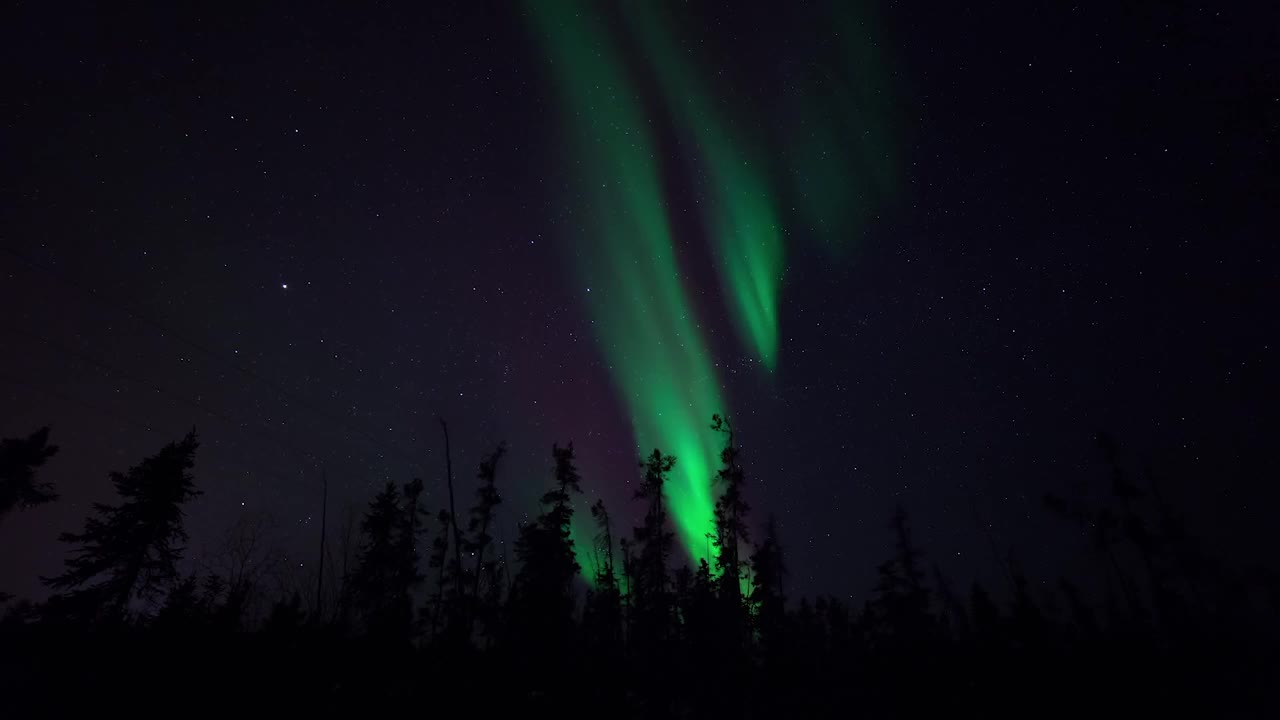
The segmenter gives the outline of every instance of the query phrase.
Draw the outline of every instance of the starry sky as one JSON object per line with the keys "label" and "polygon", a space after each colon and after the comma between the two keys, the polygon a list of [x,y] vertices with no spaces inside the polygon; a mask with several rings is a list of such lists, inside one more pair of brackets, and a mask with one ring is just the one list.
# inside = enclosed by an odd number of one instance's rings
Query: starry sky
{"label": "starry sky", "polygon": [[63,500],[0,522],[0,588],[38,598],[38,577],[61,567],[57,532],[78,527],[92,502],[112,500],[106,471],[123,470],[196,425],[202,440],[195,476],[205,494],[189,508],[190,558],[205,558],[237,517],[267,517],[300,582],[312,573],[324,478],[328,480],[331,529],[387,482],[423,477],[433,509],[446,502],[439,417],[447,418],[464,503],[481,455],[506,439],[500,540],[509,541],[549,480],[551,443],[574,441],[587,497],[629,514],[638,454],[658,443],[681,458],[672,488],[679,538],[692,556],[709,491],[698,484],[715,463],[710,412],[733,418],[757,519],[778,517],[794,592],[862,596],[891,547],[886,522],[896,503],[907,508],[926,554],[961,582],[997,576],[992,547],[1010,550],[1032,578],[1051,581],[1079,565],[1084,541],[1041,507],[1043,493],[1098,496],[1107,473],[1092,436],[1113,433],[1134,468],[1152,466],[1208,544],[1248,555],[1274,541],[1276,406],[1276,209],[1280,204],[1280,13],[1274,10],[1158,3],[1033,4],[789,3],[603,4],[447,2],[362,7],[307,3],[134,6],[16,3],[0,19],[6,81],[0,178],[0,436],[19,436],[48,423],[63,452],[46,467]]}

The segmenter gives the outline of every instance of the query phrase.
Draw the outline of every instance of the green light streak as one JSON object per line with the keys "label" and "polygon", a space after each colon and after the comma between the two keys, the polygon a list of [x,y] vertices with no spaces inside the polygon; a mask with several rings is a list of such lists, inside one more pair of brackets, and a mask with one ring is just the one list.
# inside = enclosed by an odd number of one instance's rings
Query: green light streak
{"label": "green light streak", "polygon": [[586,582],[588,586],[594,589],[596,584],[595,570],[597,564],[602,558],[597,557],[598,551],[590,527],[584,520],[584,512],[589,518],[589,510],[580,502],[575,502],[573,515],[570,525],[570,540],[573,544],[573,549],[575,560],[579,566],[579,574]]}
{"label": "green light streak", "polygon": [[652,63],[676,125],[690,132],[702,157],[709,179],[710,205],[707,210],[707,223],[716,247],[715,255],[722,285],[727,291],[733,318],[745,344],[770,371],[775,370],[778,350],[778,305],[783,266],[783,242],[774,202],[762,165],[735,131],[698,80],[699,73],[673,42],[673,19],[659,16],[659,3],[638,2],[626,4],[627,16],[641,41],[645,56]]}
{"label": "green light streak", "polygon": [[674,250],[652,138],[635,89],[609,41],[603,24],[590,13],[591,3],[530,1],[526,7],[545,51],[562,100],[565,129],[577,170],[574,180],[575,205],[585,208],[575,231],[574,264],[598,343],[629,413],[638,449],[658,447],[679,457],[666,488],[675,528],[684,547],[695,560],[705,555],[705,534],[713,529],[712,468],[719,451],[714,434],[707,431],[709,417],[725,408],[706,344],[683,283]]}
{"label": "green light streak", "polygon": [[[783,223],[793,233],[813,237],[837,254],[851,245],[896,183],[885,110],[887,78],[871,22],[857,3],[832,2],[822,12],[808,57],[798,57],[787,82],[751,111],[729,113],[721,83],[711,81],[678,40],[676,19],[656,2],[623,2],[620,17],[603,15],[610,6],[584,0],[530,0],[524,5],[559,93],[567,169],[570,173],[567,221],[571,259],[596,340],[631,421],[639,456],[656,447],[679,458],[666,489],[676,534],[694,561],[707,554],[706,534],[714,528],[711,478],[721,450],[706,425],[711,414],[728,410],[677,261],[655,141],[638,86],[629,75],[612,29],[618,19],[636,42],[636,63],[653,75],[675,130],[693,147],[708,232],[721,286],[737,331],[749,352],[772,372],[777,367],[779,348],[779,299],[784,266]],[[579,563],[589,569],[588,543],[578,543]],[[776,128],[778,135],[760,136],[765,126]],[[575,540],[591,535],[575,526]],[[772,119],[752,126],[757,115]]]}
{"label": "green light streak", "polygon": [[796,224],[804,227],[832,253],[841,256],[855,243],[869,221],[892,196],[898,180],[891,133],[888,75],[876,31],[880,25],[868,3],[831,2],[816,24],[823,30],[813,38],[814,55],[795,76],[778,104],[783,111],[778,155],[786,160],[784,173]]}

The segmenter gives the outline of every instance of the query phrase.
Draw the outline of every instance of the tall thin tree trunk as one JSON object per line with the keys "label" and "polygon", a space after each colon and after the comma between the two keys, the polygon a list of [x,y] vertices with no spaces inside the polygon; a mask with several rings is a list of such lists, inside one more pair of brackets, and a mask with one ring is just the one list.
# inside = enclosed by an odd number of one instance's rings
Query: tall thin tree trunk
{"label": "tall thin tree trunk", "polygon": [[[477,557],[475,565],[475,576],[473,584],[473,591],[472,596],[475,601],[479,602],[479,594],[481,582],[481,576],[483,568],[483,561],[485,550],[488,544],[488,542],[478,545],[476,552]],[[488,522],[487,517],[480,528],[480,537],[484,537],[487,532]]]}
{"label": "tall thin tree trunk", "polygon": [[461,537],[457,521],[451,459],[450,441],[446,421],[442,418],[438,418],[444,435],[446,458],[446,472],[449,500],[450,519],[454,543],[455,565],[455,585],[459,601],[463,596],[463,586],[461,554]]}
{"label": "tall thin tree trunk", "polygon": [[327,513],[327,475],[322,468],[322,508],[318,560],[318,572],[315,607],[315,614],[317,622],[322,618],[322,605],[323,579],[325,552]]}

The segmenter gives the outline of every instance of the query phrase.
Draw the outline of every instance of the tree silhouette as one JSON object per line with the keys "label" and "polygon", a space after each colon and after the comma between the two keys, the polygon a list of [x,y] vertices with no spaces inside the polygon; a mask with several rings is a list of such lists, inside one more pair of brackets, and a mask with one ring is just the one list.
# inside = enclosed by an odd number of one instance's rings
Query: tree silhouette
{"label": "tree silhouette", "polygon": [[721,452],[721,467],[717,472],[715,481],[722,489],[715,506],[715,519],[716,535],[714,541],[717,551],[716,564],[721,573],[721,592],[728,601],[735,603],[739,602],[741,594],[742,565],[740,561],[740,544],[750,541],[746,517],[750,509],[744,494],[745,474],[738,460],[739,450],[736,444],[732,427],[727,418],[713,414],[711,430],[725,435],[725,444]]}
{"label": "tree silhouette", "polygon": [[776,663],[780,660],[786,631],[784,582],[786,571],[780,539],[778,535],[776,518],[770,516],[767,522],[763,540],[756,548],[750,559],[754,581],[750,598],[754,611],[755,625],[766,660]]}
{"label": "tree silhouette", "polygon": [[497,560],[486,560],[486,552],[493,541],[491,532],[496,508],[503,501],[496,486],[498,464],[506,452],[506,445],[504,441],[481,461],[477,474],[480,484],[476,492],[477,499],[468,524],[468,532],[471,536],[468,546],[475,558],[472,574],[472,584],[470,602],[472,611],[469,617],[478,618],[483,624],[491,626],[496,622],[496,612],[501,588]]}
{"label": "tree silhouette", "polygon": [[676,459],[656,449],[639,464],[644,471],[640,485],[633,497],[646,503],[642,524],[633,531],[636,550],[633,579],[634,583],[630,590],[634,615],[633,623],[639,640],[650,645],[665,643],[671,633],[672,615],[673,611],[668,564],[674,542],[674,534],[670,529],[664,501],[664,486],[668,475],[676,464]]}
{"label": "tree silhouette", "polygon": [[[721,453],[721,468],[717,471],[715,482],[722,490],[714,509],[715,527],[716,567],[719,572],[718,583],[719,611],[715,618],[727,648],[740,648],[747,642],[749,629],[742,591],[743,564],[740,559],[740,547],[750,541],[747,514],[751,508],[744,495],[745,473],[739,462],[739,452],[732,427],[728,419],[719,415],[713,415],[711,429],[726,436]],[[729,650],[731,658],[739,653]]]}
{"label": "tree silhouette", "polygon": [[879,581],[872,607],[875,613],[874,618],[884,641],[909,647],[918,646],[932,629],[933,619],[929,614],[930,596],[924,584],[924,574],[921,565],[921,553],[912,540],[906,511],[899,505],[891,518],[890,527],[894,534],[895,554],[878,567]]}
{"label": "tree silhouette", "polygon": [[371,503],[361,523],[362,545],[357,566],[348,583],[352,604],[359,615],[368,634],[376,639],[393,642],[407,641],[410,635],[412,620],[412,589],[423,579],[418,570],[418,555],[416,546],[419,513],[418,498],[422,490],[422,482],[416,479],[401,490],[389,481]]}
{"label": "tree silhouette", "polygon": [[302,608],[302,601],[301,594],[295,591],[287,600],[282,598],[274,604],[263,627],[264,632],[271,634],[289,635],[297,632],[303,625],[305,618],[305,613]]}
{"label": "tree silhouette", "polygon": [[[513,584],[511,602],[512,628],[518,644],[534,655],[555,663],[566,656],[573,627],[574,599],[574,580],[580,568],[576,561],[570,527],[573,515],[572,494],[581,493],[580,477],[574,462],[574,450],[572,442],[565,447],[553,446],[554,486],[541,497],[543,511],[535,522],[521,527],[515,553],[521,565]],[[546,669],[534,666],[531,670],[537,674]],[[537,675],[545,681],[547,676]]]}
{"label": "tree silhouette", "polygon": [[598,565],[595,571],[595,582],[597,586],[604,584],[612,585],[616,588],[618,584],[614,563],[612,524],[611,519],[603,500],[597,500],[590,509],[592,517],[596,521],[599,534],[596,539],[599,549],[603,550],[603,559],[599,561]]}
{"label": "tree silhouette", "polygon": [[195,487],[191,473],[198,444],[196,433],[193,429],[183,440],[166,445],[160,452],[124,473],[111,472],[111,479],[122,502],[118,505],[94,503],[95,515],[87,517],[82,533],[62,533],[59,540],[75,546],[62,575],[44,580],[52,589],[73,591],[62,600],[73,609],[91,607],[96,612],[119,618],[127,618],[132,598],[154,603],[177,576],[176,565],[183,551],[181,543],[185,541],[183,504],[201,494]]}
{"label": "tree silhouette", "polygon": [[399,566],[397,593],[404,594],[399,611],[411,626],[413,622],[413,592],[426,578],[420,571],[421,556],[418,549],[418,542],[425,533],[421,520],[426,511],[419,502],[425,486],[421,479],[416,478],[402,487],[402,501],[397,540],[397,562]]}
{"label": "tree silhouette", "polygon": [[154,620],[154,626],[171,632],[188,630],[203,620],[207,614],[200,595],[198,578],[194,575],[189,575],[178,582],[169,593]]}
{"label": "tree silhouette", "polygon": [[430,620],[430,634],[432,639],[438,637],[447,622],[446,607],[449,601],[446,595],[447,574],[448,566],[447,555],[449,548],[449,539],[452,522],[449,512],[445,509],[441,509],[436,516],[438,531],[431,543],[431,553],[428,559],[428,568],[436,572],[435,590],[424,609]]}
{"label": "tree silhouette", "polygon": [[716,640],[717,617],[718,605],[715,581],[712,576],[710,566],[706,559],[702,557],[696,570],[691,571],[686,567],[676,574],[677,601],[682,622],[683,638],[693,654],[700,657],[711,656]]}
{"label": "tree silhouette", "polygon": [[267,594],[272,590],[266,585],[273,581],[278,584],[285,559],[275,537],[277,528],[274,519],[267,513],[247,513],[238,518],[200,564],[205,570],[221,578],[225,582],[228,608],[238,605],[240,613],[249,621],[259,620],[269,610],[275,599]]}
{"label": "tree silhouette", "polygon": [[[179,576],[183,504],[196,494],[190,476],[196,444],[194,433],[124,473],[112,473],[121,502],[97,507],[81,533],[63,535],[76,546],[63,575],[46,581],[61,592],[42,607],[17,602],[0,616],[0,666],[7,683],[44,703],[68,686],[96,699],[143,673],[158,692],[197,693],[208,687],[234,687],[316,703],[355,703],[368,712],[373,698],[446,706],[455,695],[483,715],[517,706],[556,716],[610,712],[658,717],[835,717],[857,711],[872,717],[916,717],[952,711],[994,717],[1046,714],[1074,717],[1101,706],[1132,714],[1262,717],[1277,669],[1275,607],[1280,577],[1259,567],[1232,571],[1203,557],[1183,560],[1195,545],[1174,512],[1154,490],[1138,491],[1126,477],[1109,479],[1108,500],[1094,507],[1057,501],[1056,510],[1078,521],[1103,557],[1106,573],[1078,587],[1063,578],[1056,593],[1021,572],[1012,549],[999,559],[1010,583],[989,593],[976,583],[960,598],[938,564],[929,569],[900,506],[890,519],[893,553],[878,569],[878,584],[857,614],[834,597],[800,598],[788,608],[787,571],[776,521],[770,517],[754,546],[746,537],[746,505],[736,440],[723,418],[713,425],[727,440],[717,479],[716,558],[671,570],[674,541],[663,491],[676,460],[657,449],[645,458],[635,502],[640,524],[622,538],[602,500],[594,503],[589,589],[579,618],[575,601],[580,579],[571,525],[581,483],[572,446],[553,446],[554,476],[535,521],[521,527],[516,549],[520,567],[504,601],[505,557],[494,549],[497,468],[505,445],[483,458],[464,542],[473,559],[457,564],[451,513],[442,510],[428,561],[436,585],[428,605],[433,641],[419,643],[411,611],[422,537],[421,482],[385,486],[348,525],[360,533],[354,565],[342,572],[340,620],[306,619],[298,585],[279,584],[275,605],[249,611],[251,592],[276,565],[262,522],[237,524],[213,559]],[[1108,612],[1100,602],[1123,570],[1128,590],[1152,609],[1146,621],[1118,602]],[[142,623],[57,623],[62,619],[103,621],[129,618],[143,599],[157,612]],[[159,651],[164,667],[134,663]]]}
{"label": "tree silhouette", "polygon": [[56,500],[58,495],[50,482],[36,482],[36,471],[58,452],[58,446],[49,444],[50,427],[43,427],[25,438],[7,438],[0,441],[0,519],[15,509],[25,509]]}
{"label": "tree silhouette", "polygon": [[612,526],[610,516],[602,499],[591,506],[591,513],[599,531],[596,540],[597,547],[603,551],[594,571],[594,582],[585,601],[582,622],[586,645],[592,658],[606,665],[616,664],[623,647],[621,594],[613,560]]}

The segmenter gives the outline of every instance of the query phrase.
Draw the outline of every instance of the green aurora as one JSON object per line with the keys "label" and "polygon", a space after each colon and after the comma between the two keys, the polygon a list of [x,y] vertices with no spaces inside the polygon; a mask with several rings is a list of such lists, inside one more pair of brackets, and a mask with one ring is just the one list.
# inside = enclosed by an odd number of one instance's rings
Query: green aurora
{"label": "green aurora", "polygon": [[[719,462],[719,439],[707,427],[712,414],[729,412],[710,350],[677,257],[655,125],[666,121],[691,150],[685,168],[698,183],[704,222],[724,299],[747,354],[773,373],[779,357],[779,304],[784,268],[784,225],[841,255],[894,183],[884,113],[883,74],[869,20],[843,2],[825,8],[830,37],[815,46],[813,56],[776,96],[776,107],[729,109],[721,82],[709,82],[699,59],[685,49],[698,46],[696,32],[680,32],[680,20],[659,3],[639,2],[612,5],[576,0],[530,0],[524,5],[559,100],[565,168],[569,171],[571,259],[580,293],[617,392],[626,406],[639,453],[657,447],[679,458],[665,490],[678,538],[694,562],[708,554],[707,534],[714,529],[712,478]],[[589,577],[594,550],[584,513],[578,512],[573,530],[579,563]],[[655,87],[665,112],[650,111],[644,88]],[[777,135],[765,135],[753,118],[770,114]]]}
{"label": "green aurora", "polygon": [[[682,280],[665,205],[654,144],[638,95],[614,50],[602,23],[581,7],[565,3],[529,2],[528,9],[545,47],[564,105],[564,114],[581,174],[578,186],[587,211],[574,262],[596,336],[629,414],[639,448],[659,447],[679,458],[666,488],[673,519],[682,544],[695,559],[713,525],[713,501],[710,482],[719,453],[716,437],[707,428],[711,415],[726,410],[708,348]],[[589,568],[587,553],[579,548],[579,563]],[[574,534],[581,539],[592,535],[579,529]]]}
{"label": "green aurora", "polygon": [[774,157],[778,159],[779,185],[785,188],[786,204],[792,209],[788,222],[835,257],[847,256],[867,225],[883,207],[892,205],[899,181],[892,134],[894,111],[888,85],[889,77],[877,29],[882,25],[873,3],[838,0],[820,8],[817,23],[826,29],[825,38],[814,38],[812,55],[793,72],[779,93]]}
{"label": "green aurora", "polygon": [[715,258],[733,317],[751,353],[771,371],[775,370],[778,350],[778,300],[783,268],[782,239],[773,197],[764,174],[764,166],[718,110],[712,97],[703,90],[696,68],[675,45],[672,28],[677,24],[661,14],[659,3],[626,3],[627,15],[640,40],[646,58],[652,63],[669,108],[677,125],[691,133],[709,179],[710,205],[707,210],[707,225],[715,246]]}

